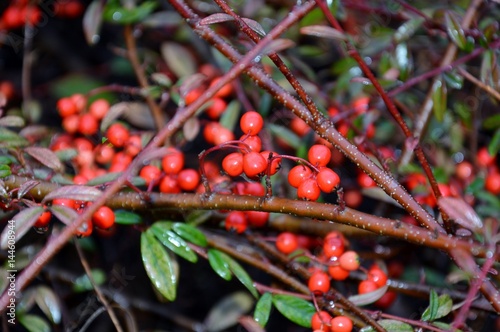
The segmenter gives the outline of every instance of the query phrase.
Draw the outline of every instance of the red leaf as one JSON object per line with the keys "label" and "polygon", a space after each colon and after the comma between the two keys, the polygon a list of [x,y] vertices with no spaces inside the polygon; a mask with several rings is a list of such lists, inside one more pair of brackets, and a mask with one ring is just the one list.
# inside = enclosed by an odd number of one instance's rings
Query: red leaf
{"label": "red leaf", "polygon": [[326,38],[330,39],[346,41],[347,39],[346,35],[333,28],[327,26],[319,25],[313,25],[309,26],[303,27],[299,30],[303,34]]}
{"label": "red leaf", "polygon": [[483,224],[480,218],[476,213],[473,208],[462,199],[455,197],[440,197],[438,201],[439,207],[452,219],[457,223],[465,228],[473,230],[477,230],[483,227]]}
{"label": "red leaf", "polygon": [[234,20],[234,18],[228,14],[222,13],[216,13],[208,16],[202,19],[199,24],[202,25],[208,25],[225,22]]}
{"label": "red leaf", "polygon": [[65,206],[59,205],[54,205],[49,208],[53,215],[62,222],[67,225],[69,225],[73,222],[78,218],[78,213],[73,209]]}
{"label": "red leaf", "polygon": [[28,208],[22,210],[11,219],[13,220],[9,220],[7,225],[0,236],[0,247],[6,250],[11,243],[15,245],[26,233],[33,225],[42,213],[44,209],[40,206],[36,206]]}
{"label": "red leaf", "polygon": [[63,198],[84,201],[93,201],[101,195],[103,195],[101,191],[93,187],[76,185],[69,185],[57,189],[45,196],[42,202],[46,202],[58,198]]}
{"label": "red leaf", "polygon": [[89,45],[95,44],[100,40],[99,32],[102,22],[103,2],[95,0],[88,7],[84,15],[83,20],[83,29],[86,40]]}
{"label": "red leaf", "polygon": [[61,172],[63,169],[63,165],[55,153],[49,149],[41,147],[28,147],[23,150],[44,165],[52,169],[57,172]]}

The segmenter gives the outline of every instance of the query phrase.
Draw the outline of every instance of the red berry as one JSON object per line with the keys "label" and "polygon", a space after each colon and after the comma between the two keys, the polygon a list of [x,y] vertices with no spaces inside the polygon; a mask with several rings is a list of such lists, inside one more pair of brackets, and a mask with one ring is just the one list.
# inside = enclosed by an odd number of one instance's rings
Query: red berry
{"label": "red berry", "polygon": [[121,172],[125,170],[130,164],[132,161],[132,157],[126,154],[122,151],[120,151],[113,156],[110,168],[109,167],[109,172]]}
{"label": "red berry", "polygon": [[335,280],[340,281],[344,280],[349,276],[350,272],[350,271],[344,269],[340,266],[339,265],[336,265],[328,267],[328,272],[331,278]]}
{"label": "red berry", "polygon": [[324,167],[325,168],[321,168],[316,177],[316,180],[321,191],[328,193],[332,192],[335,187],[340,183],[340,179],[337,173],[332,170],[328,168]]}
{"label": "red berry", "polygon": [[347,206],[352,208],[356,208],[357,207],[362,203],[363,197],[360,191],[358,190],[349,190],[344,192],[344,200]]}
{"label": "red berry", "polygon": [[261,227],[265,226],[269,218],[269,212],[259,211],[247,211],[246,213],[248,222],[251,226],[256,227]]}
{"label": "red berry", "polygon": [[311,319],[311,326],[314,331],[318,331],[329,332],[330,330],[330,322],[332,318],[330,314],[328,312],[324,311],[320,311],[313,314],[313,315]]}
{"label": "red berry", "polygon": [[73,183],[79,185],[85,185],[88,181],[89,179],[85,176],[80,174],[76,174],[73,179]]}
{"label": "red berry", "polygon": [[245,213],[241,211],[231,211],[226,217],[225,222],[225,226],[226,230],[230,231],[234,231],[239,234],[244,232],[246,230],[248,223]]}
{"label": "red berry", "polygon": [[300,118],[299,117],[295,117],[291,120],[290,125],[290,129],[296,134],[300,137],[302,137],[309,133],[312,130],[310,126],[304,121]]}
{"label": "red berry", "polygon": [[88,113],[87,113],[80,116],[78,130],[82,135],[93,135],[97,133],[99,126],[98,121],[92,114]]}
{"label": "red berry", "polygon": [[183,168],[184,166],[184,159],[185,161],[184,155],[181,151],[175,148],[169,146],[167,154],[163,157],[162,162],[162,167],[166,174],[176,174],[180,172]]}
{"label": "red berry", "polygon": [[155,182],[159,179],[161,174],[161,170],[157,167],[152,165],[145,165],[141,170],[139,174],[140,177],[145,180],[147,186],[149,186],[151,182]]}
{"label": "red berry", "polygon": [[66,133],[73,134],[74,134],[79,130],[80,120],[80,116],[76,114],[72,114],[67,116],[63,118],[62,125],[62,126]]}
{"label": "red berry", "polygon": [[52,201],[52,205],[58,205],[67,207],[72,209],[76,209],[75,201],[70,199],[61,198],[57,198]]}
{"label": "red berry", "polygon": [[323,253],[324,253],[326,257],[330,258],[334,257],[338,257],[344,253],[344,250],[345,246],[343,237],[338,236],[338,237],[331,236],[327,236],[324,240],[323,245]]}
{"label": "red berry", "polygon": [[115,222],[115,215],[113,210],[106,206],[101,206],[92,216],[92,222],[94,226],[104,229],[107,229],[113,226]]}
{"label": "red berry", "polygon": [[289,254],[296,250],[298,247],[298,240],[296,235],[292,233],[288,232],[284,232],[280,234],[279,234],[277,238],[276,237],[276,242],[275,244],[278,250],[283,253],[285,254]]}
{"label": "red berry", "polygon": [[[217,97],[223,98],[229,96],[232,92],[233,89],[231,83],[228,83],[224,85],[215,93],[216,98]],[[210,87],[216,84],[220,79],[220,77],[216,77],[218,78],[214,78],[210,84]]]}
{"label": "red berry", "polygon": [[262,147],[262,143],[260,137],[257,135],[247,136],[249,135],[242,135],[240,138],[240,140],[249,146],[250,150],[256,152],[260,152]]}
{"label": "red berry", "polygon": [[258,113],[254,111],[251,111],[244,113],[240,120],[240,127],[244,134],[253,135],[257,135],[263,127],[264,121],[261,115]]}
{"label": "red berry", "polygon": [[56,107],[61,117],[66,118],[64,117],[78,113],[78,109],[73,101],[70,97],[66,97],[58,100]]}
{"label": "red berry", "polygon": [[83,224],[75,231],[75,235],[79,237],[87,237],[91,235],[92,234],[93,226],[92,222],[89,218],[89,220],[83,222]]}
{"label": "red berry", "polygon": [[376,182],[367,174],[363,172],[362,172],[358,174],[357,180],[359,185],[363,188],[369,188],[374,187],[376,186]]}
{"label": "red berry", "polygon": [[297,190],[297,195],[299,199],[307,200],[311,201],[315,201],[319,198],[320,194],[320,189],[315,179],[311,178],[304,180],[299,186]]}
{"label": "red berry", "polygon": [[[281,159],[277,153],[269,151],[264,151],[260,152],[260,153],[265,159],[269,164],[269,155],[272,153],[273,158],[271,162],[270,168],[270,174],[268,175],[273,175],[277,173],[277,172],[281,167]],[[266,167],[266,172],[267,170],[267,165]]]}
{"label": "red berry", "polygon": [[98,146],[94,152],[94,157],[95,161],[103,165],[107,164],[111,162],[115,154],[115,150],[110,146],[106,144]]}
{"label": "red berry", "polygon": [[295,188],[298,188],[301,183],[312,175],[312,172],[310,168],[306,166],[302,165],[298,165],[293,167],[290,171],[288,175],[288,181],[291,186]]}
{"label": "red berry", "polygon": [[260,153],[256,152],[250,152],[243,155],[243,170],[245,174],[249,177],[253,177],[265,172],[267,165],[267,161]]}
{"label": "red berry", "polygon": [[34,227],[39,228],[43,228],[47,227],[51,219],[52,214],[51,213],[50,211],[44,211],[38,218],[34,225]]}
{"label": "red berry", "polygon": [[331,332],[351,332],[353,328],[353,324],[351,320],[347,317],[343,316],[338,316],[334,318],[330,321],[331,327],[330,326]]}
{"label": "red berry", "polygon": [[179,172],[177,179],[178,184],[181,189],[185,191],[193,191],[198,185],[200,181],[200,175],[198,171],[194,169],[184,169]]}
{"label": "red berry", "polygon": [[379,288],[375,282],[371,280],[362,280],[358,286],[358,293],[360,294],[364,294],[372,292],[378,289]]}
{"label": "red berry", "polygon": [[342,254],[339,258],[339,263],[341,267],[347,270],[352,271],[356,270],[359,268],[360,264],[359,259],[359,255],[354,251],[347,251]]}
{"label": "red berry", "polygon": [[168,175],[168,174],[165,176],[160,180],[159,187],[160,192],[165,193],[179,193],[181,192],[181,188],[180,188],[174,175]]}
{"label": "red berry", "polygon": [[226,109],[227,105],[226,101],[220,98],[214,97],[211,101],[212,103],[205,111],[209,118],[210,118],[214,120],[220,119],[219,118]]}
{"label": "red berry", "polygon": [[226,142],[234,140],[234,133],[230,130],[220,125],[217,128],[217,130],[213,139],[215,145],[219,145]]}
{"label": "red berry", "polygon": [[456,176],[460,179],[466,181],[471,179],[474,174],[474,168],[472,164],[470,162],[466,161],[462,161],[456,165],[455,172]]}
{"label": "red berry", "polygon": [[328,164],[331,158],[331,150],[327,147],[323,145],[318,144],[311,146],[311,147],[308,152],[308,160],[314,165],[318,167],[325,166]]}
{"label": "red berry", "polygon": [[357,97],[352,103],[352,107],[357,115],[358,114],[359,114],[367,111],[369,107],[369,103],[370,99],[369,97]]}
{"label": "red berry", "polygon": [[83,13],[84,9],[84,6],[78,1],[70,1],[65,4],[63,8],[64,16],[68,18],[75,18],[79,16]]}
{"label": "red berry", "polygon": [[89,113],[93,115],[96,119],[101,120],[107,113],[110,108],[110,106],[109,102],[105,99],[96,99],[89,107]]}
{"label": "red berry", "polygon": [[192,104],[195,100],[199,99],[203,92],[203,89],[201,88],[198,88],[188,91],[184,97],[185,104],[188,105]]}
{"label": "red berry", "polygon": [[392,305],[395,300],[397,296],[397,293],[393,291],[387,291],[384,295],[375,302],[374,305],[382,309],[387,309]]}
{"label": "red berry", "polygon": [[134,136],[130,136],[125,144],[125,153],[130,156],[133,157],[137,155],[142,149],[142,141],[141,137],[137,135],[132,135]]}
{"label": "red berry", "polygon": [[478,150],[478,151],[476,156],[477,162],[480,166],[485,167],[487,167],[491,165],[495,162],[496,158],[496,157],[491,155],[488,151],[487,147],[483,147]]}
{"label": "red berry", "polygon": [[490,171],[486,177],[485,182],[485,189],[487,190],[491,193],[495,195],[499,195],[500,193],[500,173],[496,170],[492,171]]}
{"label": "red berry", "polygon": [[243,172],[243,155],[239,152],[229,153],[223,160],[222,162],[222,166],[223,170],[229,175],[232,176],[238,176],[242,174]]}
{"label": "red berry", "polygon": [[322,271],[316,271],[316,272],[312,274],[308,281],[308,287],[311,292],[315,293],[317,292],[322,294],[323,293],[327,293],[330,288],[330,279],[327,273],[326,273]]}
{"label": "red berry", "polygon": [[120,147],[124,146],[127,141],[128,140],[130,135],[128,129],[123,125],[119,123],[114,123],[109,127],[107,131],[106,136],[110,143],[116,147]]}
{"label": "red berry", "polygon": [[378,266],[373,266],[368,272],[368,280],[371,280],[376,283],[378,287],[382,287],[386,285],[388,278],[385,272],[381,270]]}
{"label": "red berry", "polygon": [[256,182],[247,182],[246,184],[245,182],[244,194],[259,197],[257,196],[262,196],[265,194],[265,190],[264,186],[260,183]]}

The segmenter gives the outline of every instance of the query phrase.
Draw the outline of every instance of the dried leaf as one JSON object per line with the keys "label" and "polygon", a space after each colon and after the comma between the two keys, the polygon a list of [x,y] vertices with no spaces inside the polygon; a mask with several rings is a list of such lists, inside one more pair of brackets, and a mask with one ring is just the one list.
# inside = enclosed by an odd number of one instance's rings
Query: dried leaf
{"label": "dried leaf", "polygon": [[99,42],[100,38],[100,29],[102,24],[103,2],[98,0],[94,0],[87,8],[83,18],[83,29],[86,40],[89,45],[93,45]]}
{"label": "dried leaf", "polygon": [[452,219],[457,223],[462,226],[468,229],[477,231],[483,227],[483,224],[480,218],[472,207],[468,204],[461,198],[457,197],[439,197],[438,204],[443,211]]}
{"label": "dried leaf", "polygon": [[61,187],[49,193],[42,201],[45,202],[52,200],[56,198],[63,198],[84,201],[93,201],[103,194],[101,191],[93,187],[76,185],[70,185]]}
{"label": "dried leaf", "polygon": [[20,199],[26,195],[29,191],[39,184],[39,181],[32,180],[28,180],[30,181],[27,181],[20,186],[18,191],[17,194],[17,198]]}
{"label": "dried leaf", "polygon": [[202,19],[199,24],[202,25],[209,25],[223,22],[232,21],[234,20],[234,18],[228,14],[222,13],[214,13]]}
{"label": "dried leaf", "polygon": [[79,216],[77,212],[73,209],[65,206],[59,205],[51,205],[49,209],[52,214],[60,221],[66,225],[68,226],[72,224],[78,217]]}
{"label": "dried leaf", "polygon": [[183,134],[186,140],[189,141],[193,141],[197,136],[200,130],[200,123],[197,117],[192,117],[186,121],[183,127]]}
{"label": "dried leaf", "polygon": [[262,26],[257,21],[247,18],[242,18],[243,21],[253,30],[257,33],[261,35],[261,36],[265,36],[266,34],[266,33]]}
{"label": "dried leaf", "polygon": [[[7,249],[9,245],[14,244],[22,238],[26,233],[31,228],[38,218],[43,212],[43,207],[39,206],[34,207],[26,208],[22,210],[11,219],[7,224],[0,236],[0,249]],[[11,267],[14,268],[15,264]]]}
{"label": "dried leaf", "polygon": [[64,166],[53,151],[49,149],[41,147],[28,147],[23,150],[44,165],[52,169],[57,172],[63,171]]}
{"label": "dried leaf", "polygon": [[23,127],[25,124],[25,122],[23,118],[19,116],[12,115],[8,115],[1,118],[0,119],[0,126],[11,127]]}
{"label": "dried leaf", "polygon": [[261,56],[265,56],[270,54],[277,53],[286,49],[293,47],[295,44],[292,40],[288,39],[280,38],[281,39],[276,39],[272,41],[265,47],[264,48],[260,54]]}
{"label": "dried leaf", "polygon": [[311,25],[309,26],[303,27],[299,30],[302,34],[325,38],[336,40],[346,41],[347,40],[347,36],[341,32],[331,27],[326,26],[322,25]]}
{"label": "dried leaf", "polygon": [[387,292],[388,286],[389,285],[386,285],[374,291],[367,293],[366,293],[359,295],[350,296],[348,299],[354,304],[358,306],[361,306],[373,303],[377,301],[379,299]]}

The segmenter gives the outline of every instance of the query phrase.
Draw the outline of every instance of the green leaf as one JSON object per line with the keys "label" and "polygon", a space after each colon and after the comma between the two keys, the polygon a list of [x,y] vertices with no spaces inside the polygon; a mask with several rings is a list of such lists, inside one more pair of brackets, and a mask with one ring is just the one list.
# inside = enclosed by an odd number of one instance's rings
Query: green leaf
{"label": "green leaf", "polygon": [[285,127],[273,124],[267,124],[267,126],[271,132],[275,137],[278,137],[283,140],[291,147],[296,150],[300,145],[302,139],[289,129]]}
{"label": "green leaf", "polygon": [[448,34],[451,39],[461,50],[465,49],[467,43],[465,35],[460,23],[457,18],[455,14],[451,12],[446,12],[445,17],[446,25]]}
{"label": "green leaf", "polygon": [[221,116],[219,123],[224,127],[230,130],[234,130],[235,127],[239,119],[240,109],[240,107],[241,103],[236,100],[234,100],[229,103],[228,104],[225,111],[224,112]]}
{"label": "green leaf", "polygon": [[228,264],[231,271],[238,279],[250,292],[255,298],[258,298],[258,293],[254,285],[253,281],[248,274],[241,266],[238,262],[231,257],[223,253],[221,253],[223,257]]}
{"label": "green leaf", "polygon": [[175,272],[174,267],[166,250],[162,245],[155,237],[153,233],[149,229],[141,235],[141,250],[142,260],[146,271],[153,285],[159,292],[163,296],[170,301],[174,301],[176,297],[177,279]]}
{"label": "green leaf", "polygon": [[208,257],[209,263],[214,271],[222,278],[228,281],[232,279],[232,275],[231,271],[229,267],[229,263],[225,260],[225,256],[227,256],[228,255],[223,255],[223,253],[215,249],[209,249],[208,252]]}
{"label": "green leaf", "polygon": [[[400,321],[387,319],[383,319],[385,320],[381,320],[377,321],[378,324],[383,327],[386,331],[399,332],[412,332],[414,331],[411,325],[408,324]],[[373,327],[369,326],[360,330],[360,332],[374,332],[376,331]]]}
{"label": "green leaf", "polygon": [[500,114],[496,114],[486,118],[483,122],[483,127],[486,129],[490,129],[488,130],[500,128]]}
{"label": "green leaf", "polygon": [[0,127],[0,148],[7,148],[24,147],[29,145],[29,143],[25,138],[10,130],[3,127]]}
{"label": "green leaf", "polygon": [[314,306],[309,302],[291,295],[276,294],[272,296],[273,303],[276,308],[281,314],[294,323],[307,328],[311,328],[311,319],[315,311]]}
{"label": "green leaf", "polygon": [[398,28],[394,34],[393,38],[395,43],[398,44],[407,40],[411,38],[420,27],[425,20],[424,18],[419,17],[415,18],[414,18],[407,21]]}
{"label": "green leaf", "polygon": [[30,314],[28,315],[19,315],[18,319],[21,324],[30,332],[50,332],[51,330],[50,325],[42,318],[36,315],[32,315]]}
{"label": "green leaf", "polygon": [[498,129],[497,129],[493,135],[492,139],[489,144],[488,146],[488,150],[489,154],[494,156],[495,155],[497,154],[500,148],[500,128]]}
{"label": "green leaf", "polygon": [[133,225],[142,223],[142,219],[140,215],[129,211],[123,210],[116,210],[115,213],[115,223],[125,225]]}
{"label": "green leaf", "polygon": [[432,322],[431,324],[441,329],[446,331],[450,331],[453,330],[455,332],[462,332],[462,330],[454,328],[449,324],[441,322]]}
{"label": "green leaf", "polygon": [[271,293],[266,292],[261,296],[256,305],[254,315],[254,319],[260,326],[265,327],[268,321],[271,312],[272,304],[272,297]]}
{"label": "green leaf", "polygon": [[189,242],[202,247],[207,247],[207,241],[205,235],[199,230],[195,227],[191,225],[183,223],[178,222],[173,224],[172,229],[176,233]]}
{"label": "green leaf", "polygon": [[433,321],[440,318],[447,316],[451,311],[453,303],[449,295],[448,294],[444,294],[438,297],[437,293],[433,290],[431,290],[429,307],[426,309],[422,315],[422,321]]}
{"label": "green leaf", "polygon": [[230,327],[236,325],[241,317],[250,311],[254,304],[254,300],[247,292],[239,291],[229,294],[220,300],[211,308],[204,321],[204,326],[206,327],[206,331],[211,332],[225,331]]}
{"label": "green leaf", "polygon": [[45,286],[39,286],[36,290],[35,300],[37,304],[47,317],[55,324],[59,324],[61,320],[61,309],[57,298],[53,290]]}
{"label": "green leaf", "polygon": [[[74,281],[73,286],[73,290],[76,292],[83,292],[93,290],[93,287],[91,282],[89,278],[86,274],[83,274]],[[92,269],[91,272],[92,277],[96,285],[102,285],[106,279],[106,274],[100,269]]]}
{"label": "green leaf", "polygon": [[454,71],[449,71],[451,72],[446,72],[443,74],[445,81],[447,84],[447,86],[449,86],[453,89],[462,89],[464,80],[463,76]]}
{"label": "green leaf", "polygon": [[3,178],[8,176],[12,174],[10,166],[3,164],[1,164],[0,167],[0,178]]}
{"label": "green leaf", "polygon": [[140,22],[153,12],[153,10],[158,6],[157,1],[146,1],[138,6],[130,9],[115,5],[117,3],[110,3],[104,8],[103,17],[104,20],[109,22],[121,24],[131,24]]}
{"label": "green leaf", "polygon": [[172,223],[166,222],[157,222],[150,228],[158,240],[169,249],[176,254],[189,261],[193,263],[197,263],[197,256],[184,240],[177,234],[170,230]]}
{"label": "green leaf", "polygon": [[439,122],[443,121],[446,109],[447,103],[447,90],[445,82],[441,79],[437,79],[432,87],[433,91],[432,93],[433,107],[434,113],[436,118]]}

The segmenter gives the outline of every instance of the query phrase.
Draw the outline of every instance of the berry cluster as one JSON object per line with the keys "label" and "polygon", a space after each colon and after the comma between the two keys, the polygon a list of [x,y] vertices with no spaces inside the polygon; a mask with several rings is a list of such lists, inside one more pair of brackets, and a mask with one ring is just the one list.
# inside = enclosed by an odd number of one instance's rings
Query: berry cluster
{"label": "berry cluster", "polygon": [[[247,228],[249,226],[257,228],[265,226],[269,218],[269,213],[262,211],[233,211],[228,213],[225,219],[225,228],[229,231],[234,231],[237,233],[243,233]],[[236,194],[243,195],[263,196],[265,194],[265,190],[261,183],[253,182],[239,182],[234,187],[232,192]]]}
{"label": "berry cluster", "polygon": [[345,316],[340,316],[332,317],[328,312],[324,311],[319,311],[312,316],[311,323],[312,328],[314,332],[351,332],[353,328],[353,324],[351,319]]}
{"label": "berry cluster", "polygon": [[[97,211],[93,213],[92,217],[88,220],[79,228],[75,234],[80,237],[86,237],[91,235],[94,227],[99,229],[106,230],[110,229],[115,223],[115,215],[113,210],[106,206],[101,206]],[[53,206],[57,205],[66,207],[74,210],[79,214],[83,213],[86,207],[92,204],[91,202],[79,201],[63,198],[57,198],[52,201]],[[41,229],[46,229],[50,223],[52,214],[48,211],[44,211],[34,224],[34,227]]]}

